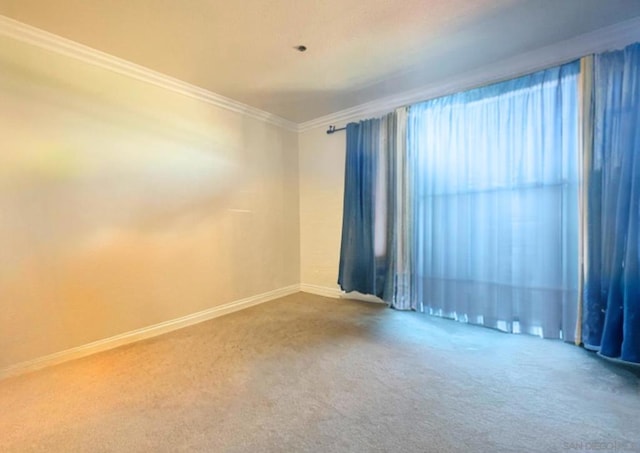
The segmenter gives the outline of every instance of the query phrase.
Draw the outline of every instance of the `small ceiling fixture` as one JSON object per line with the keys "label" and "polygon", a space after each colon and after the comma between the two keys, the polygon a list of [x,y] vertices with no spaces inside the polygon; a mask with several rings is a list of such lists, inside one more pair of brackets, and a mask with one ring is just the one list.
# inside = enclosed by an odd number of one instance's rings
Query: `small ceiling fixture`
{"label": "small ceiling fixture", "polygon": [[307,49],[307,47],[303,45],[299,45],[295,47],[294,48],[300,52],[305,52]]}

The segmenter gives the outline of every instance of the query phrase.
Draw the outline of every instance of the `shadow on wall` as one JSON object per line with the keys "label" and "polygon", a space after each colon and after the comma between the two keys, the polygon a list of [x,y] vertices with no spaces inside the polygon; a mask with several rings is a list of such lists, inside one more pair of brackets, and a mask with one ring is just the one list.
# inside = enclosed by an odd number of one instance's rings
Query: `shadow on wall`
{"label": "shadow on wall", "polygon": [[284,286],[283,266],[273,258],[284,243],[272,234],[283,219],[269,213],[271,205],[280,212],[285,181],[279,180],[283,157],[266,151],[281,151],[281,130],[255,121],[246,129],[241,115],[65,57],[0,37],[0,296],[4,308],[0,314],[0,368],[12,364],[203,310],[213,306]]}
{"label": "shadow on wall", "polygon": [[2,208],[2,222],[0,226],[0,243],[5,251],[0,259],[0,270],[8,271],[29,253],[49,254],[73,246],[79,248],[105,242],[107,237],[135,233],[163,233],[183,229],[189,224],[196,225],[206,217],[226,208],[224,200],[240,177],[237,159],[238,150],[216,142],[215,136],[175,123],[170,112],[161,114],[131,105],[136,99],[118,100],[112,89],[110,96],[84,92],[76,86],[70,87],[46,80],[44,75],[15,70],[3,70],[0,77],[3,105],[0,114],[4,130],[0,162],[0,201]]}

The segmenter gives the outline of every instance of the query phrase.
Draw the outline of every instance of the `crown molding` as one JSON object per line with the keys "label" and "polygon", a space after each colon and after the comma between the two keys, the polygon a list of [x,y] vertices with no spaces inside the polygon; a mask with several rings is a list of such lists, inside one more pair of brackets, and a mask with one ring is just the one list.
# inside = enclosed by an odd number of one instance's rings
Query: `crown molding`
{"label": "crown molding", "polygon": [[565,63],[587,55],[621,48],[629,44],[640,40],[640,16],[632,19],[584,34],[510,58],[494,64],[483,66],[479,68],[448,79],[394,95],[382,98],[298,124],[298,131],[302,132],[316,128],[336,125],[340,127],[349,122],[385,114],[397,108],[430,99],[513,78],[553,66]]}
{"label": "crown molding", "polygon": [[635,18],[563,41],[467,72],[452,78],[376,100],[297,124],[278,116],[139,65],[4,16],[0,15],[0,35],[4,36],[94,65],[240,114],[293,131],[301,132],[333,124],[341,126],[348,122],[384,114],[399,107],[445,95],[512,78],[576,59],[585,55],[619,48],[636,41],[640,41],[640,17]]}
{"label": "crown molding", "polygon": [[0,15],[0,35],[4,36],[96,66],[193,98],[215,106],[293,131],[297,131],[297,124],[283,118],[191,84],[109,54],[34,27],[4,16]]}

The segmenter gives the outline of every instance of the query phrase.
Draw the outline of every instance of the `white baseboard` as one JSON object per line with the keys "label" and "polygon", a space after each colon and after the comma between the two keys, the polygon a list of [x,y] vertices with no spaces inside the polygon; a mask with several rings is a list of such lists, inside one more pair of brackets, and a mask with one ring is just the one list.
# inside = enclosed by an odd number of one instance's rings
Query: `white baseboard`
{"label": "white baseboard", "polygon": [[344,294],[341,290],[337,288],[333,288],[310,284],[300,284],[300,291],[321,296],[333,298],[340,298]]}
{"label": "white baseboard", "polygon": [[363,294],[355,291],[348,293],[342,293],[341,298],[356,300],[374,303],[378,303],[387,305],[387,303],[378,297],[371,295]]}
{"label": "white baseboard", "polygon": [[310,284],[300,284],[300,291],[321,296],[333,298],[337,298],[357,300],[369,302],[387,304],[383,300],[375,296],[362,294],[356,291],[347,293],[337,288],[333,288]]}
{"label": "white baseboard", "polygon": [[0,379],[15,376],[90,355],[142,340],[160,335],[205,321],[275,299],[299,292],[301,286],[296,284],[290,286],[271,291],[218,306],[182,317],[107,338],[31,360],[12,365],[0,370]]}

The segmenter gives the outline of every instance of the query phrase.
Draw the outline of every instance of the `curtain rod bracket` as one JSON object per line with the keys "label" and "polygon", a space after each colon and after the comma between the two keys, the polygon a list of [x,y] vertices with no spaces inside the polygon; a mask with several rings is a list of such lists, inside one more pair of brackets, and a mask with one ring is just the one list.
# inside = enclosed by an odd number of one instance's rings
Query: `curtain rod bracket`
{"label": "curtain rod bracket", "polygon": [[334,125],[330,125],[327,131],[325,132],[328,134],[332,134],[336,132],[341,131],[346,129],[346,127],[338,128],[337,129]]}

